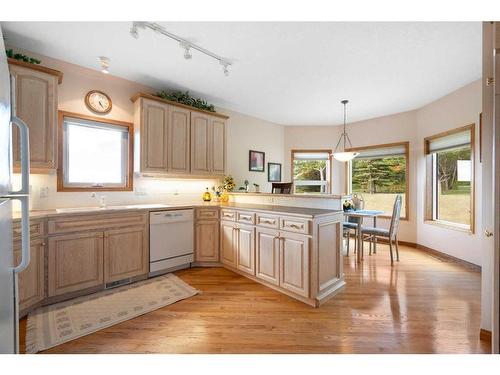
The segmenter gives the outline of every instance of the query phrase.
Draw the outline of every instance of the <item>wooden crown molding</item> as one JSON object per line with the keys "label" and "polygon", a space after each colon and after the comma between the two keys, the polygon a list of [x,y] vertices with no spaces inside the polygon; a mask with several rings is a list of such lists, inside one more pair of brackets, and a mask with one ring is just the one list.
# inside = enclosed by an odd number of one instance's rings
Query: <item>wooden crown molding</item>
{"label": "wooden crown molding", "polygon": [[63,79],[63,73],[60,71],[36,64],[32,64],[24,62],[25,61],[17,60],[12,58],[8,58],[8,63],[12,65],[15,65],[42,72],[48,74],[58,77],[58,84],[61,84]]}
{"label": "wooden crown molding", "polygon": [[130,100],[133,102],[137,101],[140,98],[144,98],[157,101],[163,103],[197,112],[206,114],[211,116],[215,116],[220,118],[227,119],[230,117],[220,113],[203,110],[170,100],[164,99],[154,95],[141,92],[139,92],[132,96]]}

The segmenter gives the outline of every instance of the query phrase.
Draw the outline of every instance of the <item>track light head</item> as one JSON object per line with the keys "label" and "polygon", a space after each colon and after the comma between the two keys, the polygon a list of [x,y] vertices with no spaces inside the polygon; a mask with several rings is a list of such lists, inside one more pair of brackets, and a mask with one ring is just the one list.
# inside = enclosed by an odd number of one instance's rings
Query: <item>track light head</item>
{"label": "track light head", "polygon": [[230,63],[221,60],[220,63],[223,67],[223,72],[225,76],[229,76],[230,72],[228,68],[229,68]]}
{"label": "track light head", "polygon": [[192,57],[191,51],[189,46],[183,46],[184,50],[184,57],[186,60],[190,60]]}
{"label": "track light head", "polygon": [[136,24],[134,23],[136,22],[134,22],[130,30],[130,34],[134,39],[138,39],[139,37],[138,29]]}
{"label": "track light head", "polygon": [[104,56],[99,56],[99,59],[101,68],[101,72],[105,74],[109,74],[109,70],[108,70],[110,62],[110,59]]}

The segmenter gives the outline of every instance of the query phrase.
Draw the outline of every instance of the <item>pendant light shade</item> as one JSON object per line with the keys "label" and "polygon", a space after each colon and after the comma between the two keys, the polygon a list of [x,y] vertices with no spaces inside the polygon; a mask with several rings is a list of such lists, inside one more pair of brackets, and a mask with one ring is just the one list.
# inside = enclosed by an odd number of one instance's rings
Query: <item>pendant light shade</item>
{"label": "pendant light shade", "polygon": [[352,148],[352,145],[349,137],[346,131],[346,106],[349,100],[342,100],[341,102],[344,107],[344,118],[343,131],[338,141],[334,151],[333,156],[336,160],[343,162],[347,162],[355,158],[360,153],[356,152],[346,151],[346,145],[349,144],[349,147]]}

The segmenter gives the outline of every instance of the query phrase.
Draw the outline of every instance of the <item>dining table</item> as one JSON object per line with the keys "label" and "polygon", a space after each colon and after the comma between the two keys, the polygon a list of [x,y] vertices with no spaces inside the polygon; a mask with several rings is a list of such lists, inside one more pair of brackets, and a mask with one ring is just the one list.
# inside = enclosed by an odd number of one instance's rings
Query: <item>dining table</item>
{"label": "dining table", "polygon": [[[352,210],[348,210],[343,212],[346,217],[357,218],[358,227],[356,231],[357,243],[357,262],[360,263],[363,259],[363,247],[362,226],[364,218],[369,218],[373,219],[373,227],[376,227],[377,223],[377,217],[382,215],[386,212],[377,210],[357,209]],[[375,241],[374,246],[376,252],[376,243]]]}

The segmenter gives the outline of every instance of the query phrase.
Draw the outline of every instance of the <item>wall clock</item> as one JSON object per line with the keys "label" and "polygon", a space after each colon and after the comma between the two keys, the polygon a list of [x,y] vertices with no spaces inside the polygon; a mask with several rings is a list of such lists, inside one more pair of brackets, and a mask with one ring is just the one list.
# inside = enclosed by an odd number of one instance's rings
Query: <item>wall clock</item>
{"label": "wall clock", "polygon": [[103,92],[97,90],[93,90],[88,92],[85,98],[85,103],[88,108],[92,111],[99,114],[105,114],[111,111],[112,107],[112,102],[109,96]]}

